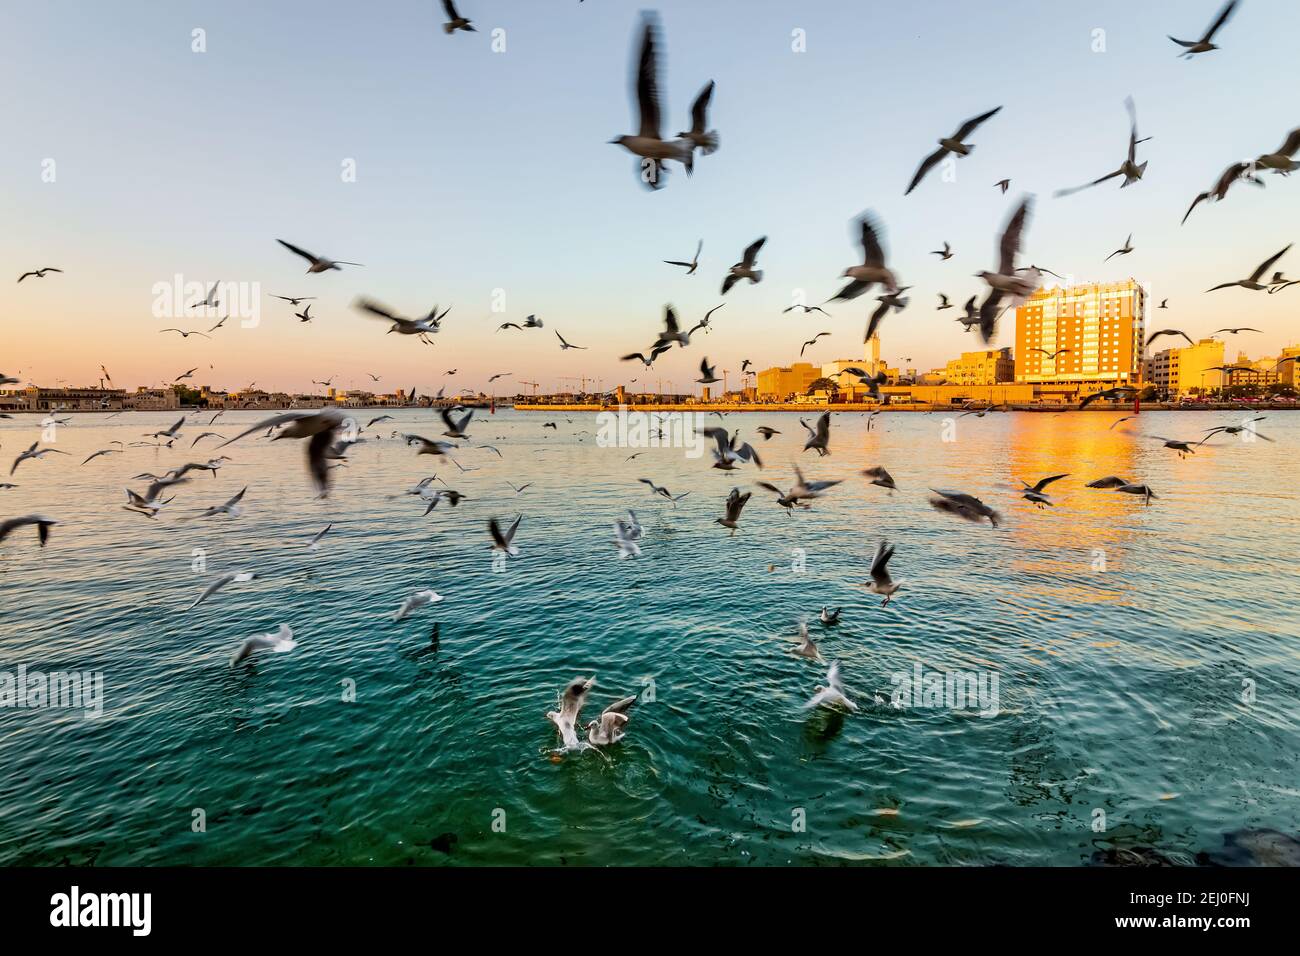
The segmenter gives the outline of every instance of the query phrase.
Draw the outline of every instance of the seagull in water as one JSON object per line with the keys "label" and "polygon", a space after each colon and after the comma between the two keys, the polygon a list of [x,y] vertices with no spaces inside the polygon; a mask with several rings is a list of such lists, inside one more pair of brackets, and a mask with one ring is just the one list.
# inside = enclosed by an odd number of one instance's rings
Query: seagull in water
{"label": "seagull in water", "polygon": [[791,652],[799,656],[815,660],[821,660],[821,655],[816,643],[810,638],[807,625],[801,622],[799,626],[799,633],[800,643],[790,648]]}
{"label": "seagull in water", "polygon": [[830,665],[826,678],[826,686],[817,686],[813,697],[804,705],[804,709],[814,709],[819,706],[832,707],[842,707],[852,711],[857,711],[857,705],[846,696],[841,682],[838,662],[834,662]]}
{"label": "seagull in water", "polygon": [[277,632],[253,636],[246,639],[235,652],[232,656],[230,666],[235,667],[256,653],[263,651],[269,651],[273,653],[286,653],[294,649],[298,644],[293,638],[292,629],[286,624],[281,623]]}
{"label": "seagull in water", "polygon": [[964,122],[951,137],[938,139],[939,149],[927,156],[921,163],[908,187],[905,191],[905,195],[909,194],[920,182],[930,170],[948,154],[952,153],[962,156],[968,155],[974,149],[973,145],[961,142],[982,124],[1000,111],[1000,106]]}
{"label": "seagull in water", "polygon": [[565,750],[579,750],[580,744],[576,731],[576,724],[584,703],[587,693],[595,683],[595,677],[587,678],[577,677],[565,688],[561,695],[560,711],[548,711],[545,716],[556,725]]}
{"label": "seagull in water", "polygon": [[619,559],[638,558],[641,554],[641,549],[636,540],[640,537],[639,528],[634,529],[633,525],[621,519],[617,519],[613,522],[614,536],[614,543],[618,550]]}
{"label": "seagull in water", "polygon": [[762,270],[755,269],[758,255],[766,240],[765,235],[752,243],[745,249],[742,260],[731,267],[724,278],[721,288],[721,294],[725,294],[741,279],[748,279],[751,284],[755,284],[761,281],[763,274]]}
{"label": "seagull in water", "polygon": [[1169,39],[1185,49],[1177,56],[1189,59],[1197,54],[1219,49],[1217,45],[1211,42],[1216,32],[1223,26],[1233,13],[1238,0],[1231,0],[1221,10],[1215,20],[1203,36],[1198,41],[1179,40],[1171,35],[1167,35]]}
{"label": "seagull in water", "polygon": [[587,726],[587,742],[593,746],[603,746],[618,743],[624,738],[626,726],[629,722],[628,711],[638,698],[632,695],[617,700],[604,709],[599,720],[590,721]]}
{"label": "seagull in water", "polygon": [[668,142],[661,138],[661,111],[658,86],[657,18],[648,13],[642,15],[642,37],[640,51],[633,78],[633,85],[639,116],[639,127],[636,135],[623,135],[609,141],[626,149],[642,159],[639,165],[640,179],[651,189],[661,188],[667,160],[671,160],[681,163],[689,176],[693,170],[694,143],[686,138]]}
{"label": "seagull in water", "polygon": [[842,608],[837,608],[832,612],[825,606],[823,606],[820,613],[819,619],[822,624],[826,626],[834,626],[839,624]]}

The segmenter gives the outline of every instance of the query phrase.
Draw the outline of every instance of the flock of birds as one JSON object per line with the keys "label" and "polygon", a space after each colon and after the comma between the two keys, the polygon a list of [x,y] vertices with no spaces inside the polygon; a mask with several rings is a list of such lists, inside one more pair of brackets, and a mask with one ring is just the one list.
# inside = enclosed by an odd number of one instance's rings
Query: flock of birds
{"label": "flock of birds", "polygon": [[[690,106],[690,128],[665,140],[659,90],[661,40],[655,15],[644,13],[632,72],[638,131],[610,140],[638,158],[638,177],[650,190],[664,187],[670,162],[693,172],[696,152],[708,157],[720,147],[720,138],[708,120],[716,83],[708,80]],[[392,416],[378,415],[362,426],[340,407],[285,411],[257,421],[232,436],[205,429],[188,446],[213,438],[219,451],[257,433],[270,442],[304,440],[307,470],[319,497],[329,494],[333,474],[359,442],[389,440],[366,432]],[[1029,196],[1017,200],[997,237],[994,267],[977,273],[987,287],[982,303],[971,295],[957,321],[991,341],[999,317],[1036,292],[1046,269],[1019,261],[1034,202]],[[784,311],[829,314],[823,306],[855,300],[877,287],[881,293],[865,327],[864,342],[876,334],[889,313],[904,310],[910,302],[886,251],[883,225],[869,210],[853,219],[852,236],[860,248],[860,260],[842,269],[840,289],[820,305],[794,305]],[[626,733],[635,696],[617,698],[579,732],[581,711],[596,678],[579,677],[562,689],[559,709],[548,712],[565,750],[616,745]],[[127,490],[124,508],[152,520],[175,499],[178,488],[199,473],[216,474],[230,458],[225,454],[136,477],[144,486]],[[1183,220],[1201,203],[1222,201],[1238,180],[1262,186],[1261,169],[1284,176],[1299,167],[1300,129],[1294,129],[1277,150],[1226,168],[1211,188],[1196,197]],[[469,442],[473,409],[442,408],[440,436],[393,432],[390,436],[422,455],[446,458],[466,473],[452,453]],[[975,146],[967,140],[1002,111],[1000,105],[963,122],[920,162],[903,194],[911,194],[942,161],[968,156]],[[620,357],[649,367],[673,347],[685,349],[697,333],[708,333],[717,305],[686,330],[671,305],[665,308],[662,327],[649,345]],[[362,314],[388,323],[387,334],[400,334],[431,345],[450,310],[432,309],[421,317],[406,316],[364,297],[353,304]],[[723,426],[700,432],[711,444],[712,468],[729,472],[764,465],[757,448]],[[843,480],[808,480],[796,464],[790,487],[757,481],[788,514],[809,508]],[[998,527],[1002,515],[976,496],[957,490],[931,489],[930,507],[961,520]],[[1118,167],[1085,184],[1057,192],[1062,197],[1122,177],[1121,189],[1141,181],[1148,163],[1138,161],[1137,111],[1131,98],[1125,102],[1131,122],[1127,150]],[[895,547],[880,540],[863,586],[888,605],[903,585],[889,573]],[[739,283],[758,284],[764,277],[759,261],[767,236],[752,241],[722,276],[720,294],[726,295]],[[263,653],[287,653],[297,646],[291,629],[283,624],[277,632],[248,638],[232,653],[231,666],[241,665]],[[1298,282],[1272,270],[1289,245],[1260,264],[1248,277],[1216,285],[1207,292],[1232,287],[1275,293]],[[856,709],[845,688],[838,663],[833,662],[806,706]],[[613,545],[623,560],[640,557],[645,533],[634,511],[613,523]],[[426,515],[441,503],[455,509],[466,494],[428,477],[405,491],[426,505]],[[488,546],[504,560],[519,557],[520,514],[507,527],[495,517],[488,522]],[[1199,40],[1174,40],[1190,58],[1219,48],[1213,41],[1239,4],[1231,0]],[[47,544],[56,519],[31,513],[0,522],[0,543],[18,530],[34,526],[40,546]],[[831,412],[824,412],[812,424],[799,420],[807,435],[802,451],[831,455]],[[281,239],[278,244],[307,263],[307,274],[316,275],[362,264],[319,255]],[[735,534],[753,493],[732,488],[715,523]],[[1086,487],[1139,496],[1148,504],[1157,496],[1147,484],[1112,475],[1088,482]],[[247,486],[228,500],[198,509],[184,520],[240,517]],[[1061,473],[1023,484],[1021,496],[1039,509],[1053,505],[1048,487],[1070,476]],[[190,414],[132,444],[171,448],[191,422]],[[189,608],[257,577],[254,572],[232,572],[215,578]],[[1237,434],[1250,425],[1213,427],[1199,441],[1158,438],[1166,446],[1186,456],[1214,436]],[[398,622],[443,600],[434,590],[407,595],[393,616]],[[37,442],[16,456],[9,471],[64,451]],[[444,0],[446,34],[476,30],[450,0]],[[884,375],[853,366],[841,373],[855,378],[879,398]],[[816,644],[803,626],[793,653],[808,660],[823,660]],[[883,466],[861,472],[871,485],[894,493],[898,486]],[[1082,403],[1131,398],[1137,387],[1118,386],[1087,396]],[[702,239],[690,259],[663,260],[693,277],[701,267]],[[502,322],[497,332],[544,329],[543,320],[532,314],[521,322]],[[675,505],[690,492],[677,494],[647,478],[640,478],[653,495]],[[701,358],[699,384],[717,383],[716,364]],[[119,442],[90,454],[81,465],[125,450]],[[161,331],[207,338],[225,322],[206,330],[173,328]],[[23,273],[18,282],[62,272],[59,268],[45,267]],[[841,609],[822,608],[821,622],[831,628],[839,622]],[[1146,345],[1163,336],[1191,337],[1179,329],[1162,329],[1149,336]],[[217,307],[217,283],[194,306]],[[561,351],[585,349],[553,329]],[[275,296],[296,309],[313,296]],[[304,546],[316,550],[333,525],[327,525]],[[1132,234],[1108,258],[1133,252]],[[954,253],[946,241],[932,253],[947,261]],[[780,431],[764,425],[756,430],[765,443]],[[829,334],[821,331],[802,344],[801,354]],[[312,321],[310,303],[294,316],[304,323]],[[1217,330],[1216,334],[1258,331],[1243,327]],[[993,185],[1006,194],[1011,182],[1006,177]],[[939,310],[954,308],[941,292]],[[191,378],[196,368],[178,375],[176,382]],[[223,414],[219,411],[203,427],[211,428]],[[0,373],[0,385],[19,381]],[[964,411],[984,415],[988,407]],[[517,496],[529,486],[512,486]]]}

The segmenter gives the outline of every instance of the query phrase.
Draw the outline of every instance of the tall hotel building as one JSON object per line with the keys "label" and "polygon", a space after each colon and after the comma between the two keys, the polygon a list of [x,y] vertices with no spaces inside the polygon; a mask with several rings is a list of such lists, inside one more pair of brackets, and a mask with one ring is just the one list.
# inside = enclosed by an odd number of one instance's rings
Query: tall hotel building
{"label": "tall hotel building", "polygon": [[[1143,290],[1133,278],[1115,283],[1042,288],[1016,310],[1015,377],[1017,382],[1067,385],[1097,383],[1138,382],[1142,376],[1145,329],[1145,298]],[[1070,350],[1051,359],[1051,355],[1063,349]]]}

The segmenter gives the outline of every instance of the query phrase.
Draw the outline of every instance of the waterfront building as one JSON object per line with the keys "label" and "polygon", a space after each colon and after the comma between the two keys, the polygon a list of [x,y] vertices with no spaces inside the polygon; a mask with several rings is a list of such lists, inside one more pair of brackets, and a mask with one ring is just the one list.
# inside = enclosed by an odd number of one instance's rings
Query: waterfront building
{"label": "waterfront building", "polygon": [[1009,347],[998,349],[964,352],[956,359],[949,361],[941,374],[944,383],[960,385],[990,385],[1015,381],[1016,365]]}
{"label": "waterfront building", "polygon": [[757,393],[761,398],[782,400],[796,394],[803,394],[813,382],[821,376],[821,368],[806,362],[797,362],[788,367],[774,367],[759,372],[757,376]]}
{"label": "waterfront building", "polygon": [[1133,384],[1142,380],[1145,327],[1145,292],[1132,278],[1114,283],[1096,283],[1040,289],[1016,310],[1015,381],[1058,386],[1044,391],[1074,393],[1080,396],[1119,384]]}
{"label": "waterfront building", "polygon": [[1215,367],[1225,365],[1223,341],[1206,337],[1192,346],[1163,349],[1150,357],[1150,384],[1170,395],[1202,394],[1220,389],[1224,384],[1224,373]]}

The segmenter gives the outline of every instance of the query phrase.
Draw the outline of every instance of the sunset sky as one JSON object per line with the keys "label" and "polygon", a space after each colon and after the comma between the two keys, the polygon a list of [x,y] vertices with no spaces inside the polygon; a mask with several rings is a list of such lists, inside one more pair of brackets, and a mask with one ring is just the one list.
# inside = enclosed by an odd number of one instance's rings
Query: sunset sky
{"label": "sunset sky", "polygon": [[[1265,332],[1228,342],[1257,358],[1296,342],[1300,285],[1274,296],[1237,289],[1203,294],[1210,285],[1243,277],[1297,235],[1300,177],[1267,176],[1263,190],[1243,185],[1178,225],[1190,201],[1230,163],[1275,149],[1296,124],[1294,39],[1300,8],[1293,0],[1247,0],[1215,39],[1223,49],[1183,62],[1166,36],[1199,37],[1218,11],[1218,0],[1165,4],[977,4],[947,0],[887,3],[665,0],[657,6],[663,25],[665,135],[687,127],[690,101],[710,78],[717,82],[711,118],[722,148],[654,194],[638,184],[634,158],[607,140],[636,129],[629,101],[629,66],[640,7],[630,2],[461,2],[480,32],[443,35],[439,2],[195,2],[92,4],[49,1],[6,19],[0,38],[5,138],[0,149],[0,262],[0,371],[42,384],[93,384],[103,362],[119,388],[161,384],[196,365],[195,383],[307,390],[315,378],[350,387],[436,387],[457,367],[454,384],[482,388],[499,371],[555,389],[563,376],[688,388],[702,356],[735,374],[746,357],[758,368],[795,361],[803,340],[830,330],[807,354],[814,363],[861,355],[864,321],[876,298],[828,306],[833,318],[781,314],[800,290],[812,304],[828,298],[860,254],[848,223],[865,208],[884,221],[891,264],[911,291],[911,308],[885,320],[882,356],[926,370],[981,344],[935,308],[937,291],[959,303],[986,287],[971,274],[995,266],[995,240],[1012,205],[1026,191],[1038,197],[1022,259],[1086,281],[1136,277],[1171,308],[1150,320],[1200,336],[1224,325],[1252,325]],[[233,319],[209,341],[159,333],[164,326],[207,329],[214,319],[159,320],[152,313],[155,283],[185,280],[261,283],[261,324],[250,329]],[[670,301],[690,323],[721,302],[711,332],[665,358],[654,374],[616,358],[650,345]],[[902,193],[920,160],[965,119],[1001,104],[948,184],[935,171],[909,197]],[[394,334],[350,306],[362,294],[411,316],[452,305],[434,349]],[[1126,94],[1135,96],[1147,178],[1122,191],[1116,181],[1065,199],[1050,194],[1115,169],[1127,149]],[[764,282],[718,295],[724,271],[762,234]],[[276,238],[365,267],[310,276]],[[271,294],[318,296],[306,325]],[[690,278],[659,260],[689,258],[704,238],[700,272]],[[533,312],[547,323],[543,330],[494,332]],[[56,265],[66,273],[14,284],[22,271]],[[1103,263],[1131,232],[1136,252]],[[1015,323],[1007,316],[995,344],[1012,345]],[[957,254],[947,262],[927,254],[947,240]],[[561,352],[554,331],[589,350]],[[207,52],[192,52],[193,30],[205,30]],[[1278,267],[1300,276],[1300,249]],[[806,52],[791,51],[794,30],[806,31]],[[493,52],[494,28],[504,29],[505,52]],[[356,182],[341,177],[346,161],[356,161]],[[494,290],[504,290],[504,312],[493,312]],[[1011,177],[1006,197],[992,184]]]}

